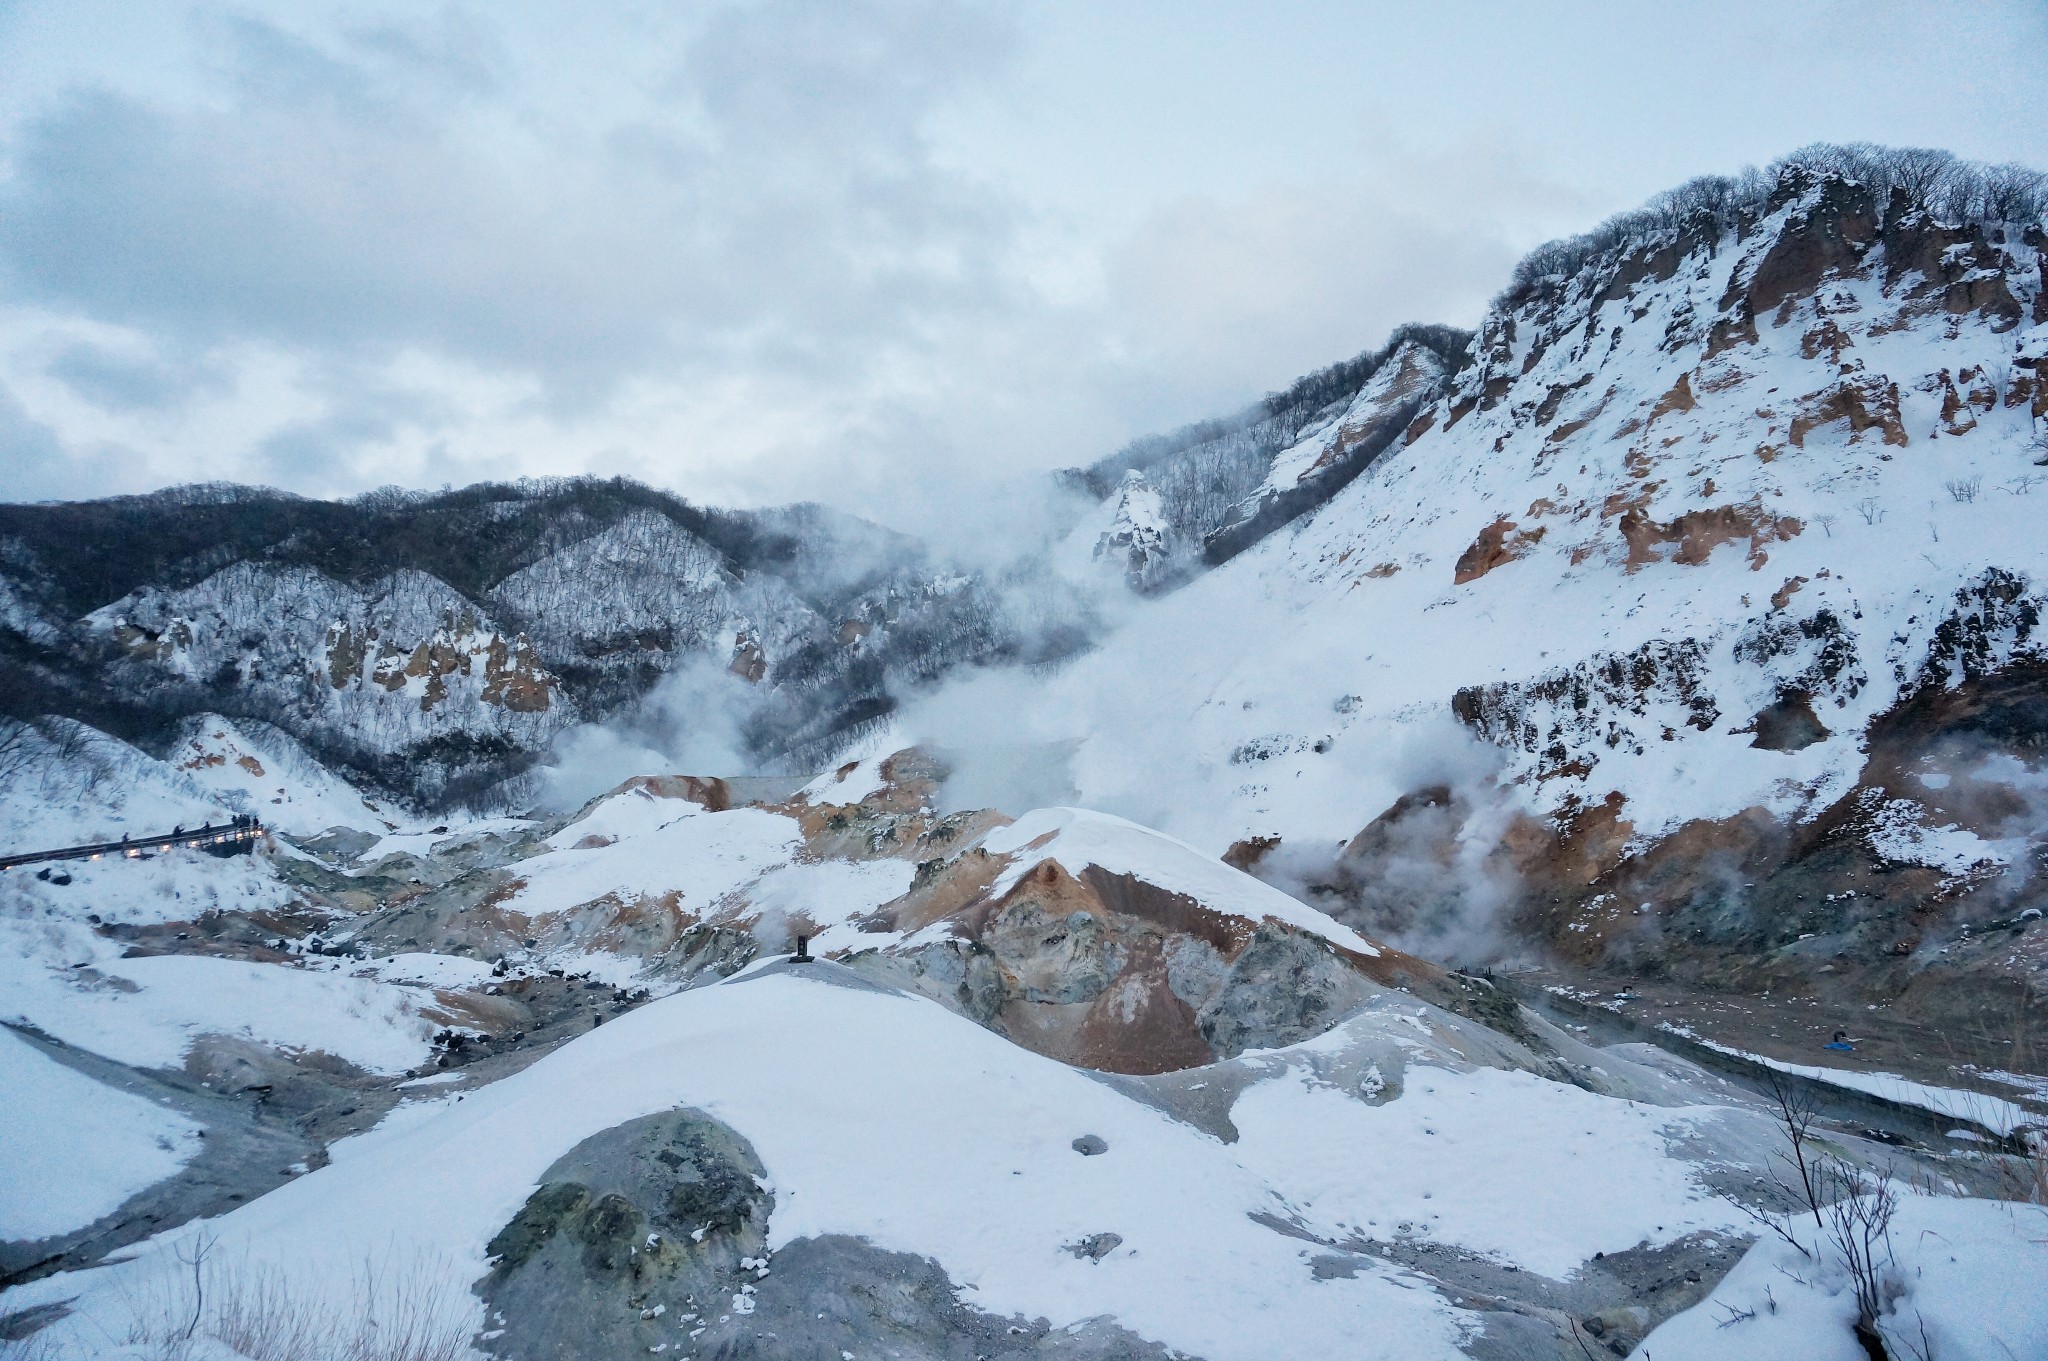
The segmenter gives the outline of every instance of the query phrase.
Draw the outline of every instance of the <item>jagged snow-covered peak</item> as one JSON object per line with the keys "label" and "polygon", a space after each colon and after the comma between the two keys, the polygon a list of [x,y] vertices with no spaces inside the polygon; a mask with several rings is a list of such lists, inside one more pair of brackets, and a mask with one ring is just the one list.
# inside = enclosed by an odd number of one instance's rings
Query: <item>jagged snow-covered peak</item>
{"label": "jagged snow-covered peak", "polygon": [[1176,559],[1185,552],[1166,517],[1159,492],[1152,487],[1141,470],[1131,469],[1125,472],[1116,491],[1116,503],[1109,527],[1100,534],[1093,549],[1095,558],[1107,558],[1122,568],[1127,583],[1135,590],[1149,590],[1185,569]]}

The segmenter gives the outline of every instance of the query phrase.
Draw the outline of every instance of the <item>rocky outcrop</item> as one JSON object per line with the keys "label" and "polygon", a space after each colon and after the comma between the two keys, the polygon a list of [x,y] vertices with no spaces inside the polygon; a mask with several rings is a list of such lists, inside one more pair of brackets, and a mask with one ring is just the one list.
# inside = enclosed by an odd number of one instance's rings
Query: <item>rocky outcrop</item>
{"label": "rocky outcrop", "polygon": [[1168,1352],[1105,1319],[1055,1331],[1043,1320],[995,1316],[966,1303],[941,1264],[841,1235],[801,1238],[769,1251],[766,1228],[776,1200],[754,1148],[730,1127],[700,1111],[682,1110],[642,1117],[586,1139],[548,1169],[540,1186],[488,1246],[493,1269],[477,1286],[494,1322],[478,1339],[487,1356],[639,1357],[675,1349],[691,1355],[757,1355],[768,1337],[775,1355],[891,1355],[917,1361],[952,1361],[968,1355],[1017,1361],[1054,1356],[1082,1361],[1166,1361]]}
{"label": "rocky outcrop", "polygon": [[1454,564],[1453,584],[1462,585],[1475,581],[1502,565],[1522,557],[1545,537],[1546,527],[1540,526],[1525,530],[1503,515],[1485,527]]}
{"label": "rocky outcrop", "polygon": [[1717,721],[1720,711],[1704,681],[1707,659],[1703,645],[1690,639],[1671,642],[1657,639],[1628,654],[1599,656],[1528,681],[1466,687],[1452,696],[1453,715],[1488,742],[1516,749],[1534,758],[1534,775],[1539,780],[1590,773],[1587,752],[1624,747],[1640,754],[1650,742],[1664,740],[1664,714],[1679,713],[1687,725],[1705,731]]}
{"label": "rocky outcrop", "polygon": [[1097,560],[1109,558],[1121,567],[1126,583],[1136,592],[1156,591],[1184,579],[1188,565],[1185,551],[1176,551],[1177,536],[1167,521],[1159,495],[1139,469],[1126,472],[1116,491],[1117,503],[1110,527],[1098,538],[1093,551]]}

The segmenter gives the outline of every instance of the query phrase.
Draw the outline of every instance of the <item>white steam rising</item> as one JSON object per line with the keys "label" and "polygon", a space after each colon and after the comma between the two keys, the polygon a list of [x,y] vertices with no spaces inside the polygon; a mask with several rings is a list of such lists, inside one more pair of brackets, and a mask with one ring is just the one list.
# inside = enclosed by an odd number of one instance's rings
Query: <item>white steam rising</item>
{"label": "white steam rising", "polygon": [[540,807],[555,811],[571,810],[634,776],[668,774],[731,776],[753,771],[742,736],[744,720],[757,700],[752,686],[709,658],[687,661],[664,678],[636,706],[605,724],[582,724],[565,731],[555,742],[550,761],[541,768]]}

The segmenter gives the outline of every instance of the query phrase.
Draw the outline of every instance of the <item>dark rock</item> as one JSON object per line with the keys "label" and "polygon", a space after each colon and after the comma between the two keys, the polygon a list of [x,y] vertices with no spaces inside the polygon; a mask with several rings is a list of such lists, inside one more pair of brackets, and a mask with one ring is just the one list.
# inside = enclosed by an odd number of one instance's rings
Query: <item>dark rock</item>
{"label": "dark rock", "polygon": [[1093,1156],[1105,1153],[1108,1148],[1107,1142],[1100,1137],[1092,1134],[1079,1137],[1072,1141],[1072,1147],[1084,1156]]}
{"label": "dark rock", "polygon": [[1757,714],[1752,723],[1755,735],[1751,745],[1761,749],[1786,753],[1795,752],[1825,740],[1832,734],[1814,711],[1810,696],[1802,691],[1793,691],[1782,696]]}

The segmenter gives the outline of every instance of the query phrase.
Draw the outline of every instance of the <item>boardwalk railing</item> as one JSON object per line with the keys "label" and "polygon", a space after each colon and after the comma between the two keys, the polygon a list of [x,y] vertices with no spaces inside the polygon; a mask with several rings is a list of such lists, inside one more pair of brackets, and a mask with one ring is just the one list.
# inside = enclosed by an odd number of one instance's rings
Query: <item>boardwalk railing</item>
{"label": "boardwalk railing", "polygon": [[252,817],[237,817],[227,824],[217,826],[210,824],[194,829],[178,829],[168,834],[9,855],[0,855],[0,871],[30,864],[70,860],[90,860],[120,856],[138,858],[147,852],[180,848],[194,849],[221,856],[249,853],[266,832],[260,821]]}

